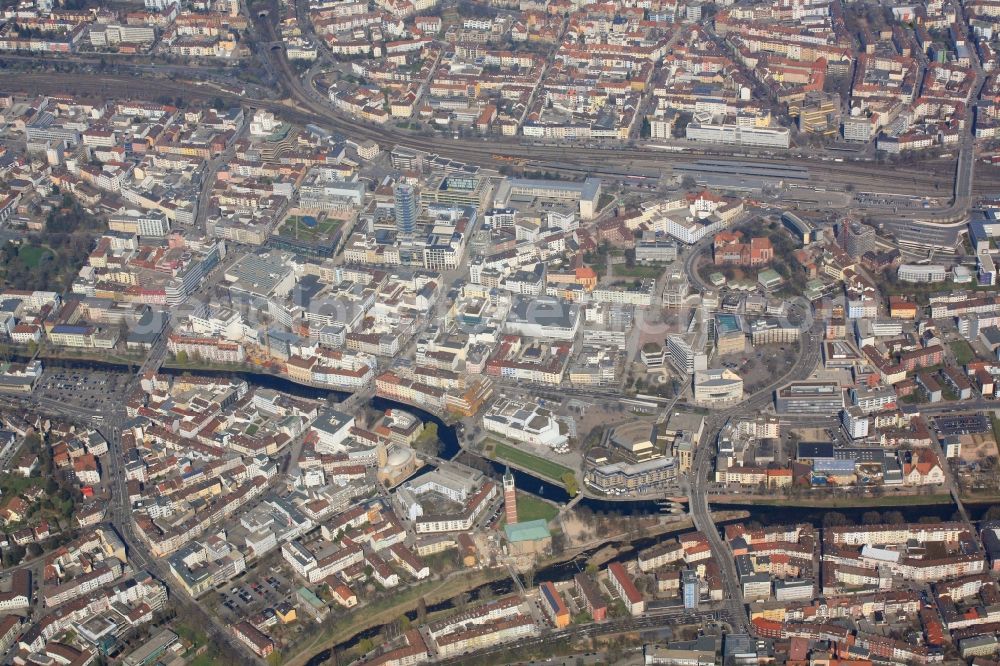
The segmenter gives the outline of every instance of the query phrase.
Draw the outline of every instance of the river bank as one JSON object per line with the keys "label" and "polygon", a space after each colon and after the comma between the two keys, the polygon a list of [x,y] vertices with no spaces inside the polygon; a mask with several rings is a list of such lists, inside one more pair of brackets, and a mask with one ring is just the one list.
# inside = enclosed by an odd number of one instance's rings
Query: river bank
{"label": "river bank", "polygon": [[[7,346],[13,357],[20,360],[30,359],[34,355],[44,361],[50,361],[54,364],[65,363],[90,363],[110,367],[106,369],[127,369],[129,365],[140,366],[146,358],[146,352],[119,352],[112,350],[77,349],[42,345],[36,352],[26,345],[11,344]],[[207,363],[202,361],[181,363],[169,358],[163,361],[160,367],[196,373],[207,372],[248,373],[284,377],[276,373],[270,372],[260,366],[247,363]]]}
{"label": "river bank", "polygon": [[[270,371],[261,366],[247,363],[241,364],[215,364],[200,362],[179,363],[173,359],[166,359],[161,365],[161,370],[164,374],[177,375],[188,373],[194,375],[219,377],[224,376],[240,377],[250,383],[298,394],[304,392],[312,396],[319,394],[336,396],[341,401],[352,395],[351,391],[296,380],[287,375]],[[145,362],[146,354],[119,354],[103,350],[93,351],[43,347],[37,353],[37,357],[46,365],[71,369],[90,369],[109,372],[133,372]],[[11,359],[22,362],[32,359],[32,351],[23,345],[11,345]]]}
{"label": "river bank", "polygon": [[[879,497],[807,497],[791,499],[742,495],[711,496],[710,501],[715,525],[728,520],[744,520],[766,525],[809,523],[820,528],[831,511],[841,514],[849,524],[861,524],[871,510],[896,514],[892,518],[914,523],[923,519],[952,520],[957,508],[949,496],[938,493],[927,495],[886,495]],[[327,660],[334,650],[350,649],[363,639],[373,637],[404,614],[412,621],[422,598],[429,612],[446,612],[454,608],[451,599],[463,593],[474,599],[488,587],[493,595],[512,592],[513,586],[506,568],[488,571],[457,572],[444,579],[423,583],[382,602],[387,606],[363,610],[345,624],[330,623],[287,663],[316,666]],[[535,583],[567,581],[590,563],[602,567],[610,562],[634,557],[634,552],[651,545],[668,534],[693,528],[687,517],[664,524],[662,530],[631,531],[574,545],[555,558],[542,562],[533,577]],[[507,466],[460,446],[460,430],[435,415],[406,404],[374,396],[365,406],[375,411],[399,408],[437,426],[442,446],[439,458],[472,464],[499,478]],[[164,373],[177,375],[189,372],[196,375],[241,377],[255,387],[269,388],[306,398],[344,400],[350,394],[307,386],[273,374],[216,369],[198,370],[186,368],[163,368]],[[662,499],[650,498],[625,500],[584,497],[578,500],[576,507],[608,518],[662,516]],[[526,470],[512,469],[518,490],[561,506],[571,499],[565,488]],[[106,360],[60,359],[49,364],[127,373],[130,365]],[[989,501],[965,503],[972,520],[980,520],[995,503]]]}
{"label": "river bank", "polygon": [[711,497],[711,504],[722,506],[731,504],[736,505],[774,506],[804,508],[826,508],[830,509],[845,508],[886,508],[948,504],[952,504],[951,495],[946,493],[937,493],[924,495],[912,494],[856,497],[832,495],[827,497],[805,498],[784,498],[737,495],[716,495]]}
{"label": "river bank", "polygon": [[138,368],[146,358],[146,354],[133,354],[123,353],[117,354],[112,350],[83,350],[65,349],[61,347],[42,347],[35,352],[24,345],[8,345],[10,360],[22,362],[29,361],[33,356],[41,360],[43,365],[53,365],[57,367],[76,368],[89,367],[96,370],[103,370],[109,372],[127,372],[131,369]]}
{"label": "river bank", "polygon": [[[949,496],[939,493],[930,495],[886,495],[879,497],[776,498],[739,495],[713,496],[710,501],[714,508],[749,511],[749,519],[768,524],[783,522],[810,522],[821,525],[823,511],[835,510],[859,521],[863,511],[889,508],[899,511],[909,520],[915,521],[926,515],[950,519],[955,508]],[[507,465],[460,446],[459,437],[455,427],[433,414],[410,405],[375,396],[368,403],[369,408],[380,411],[396,408],[411,412],[423,420],[436,423],[442,447],[440,457],[483,466],[499,479]],[[306,398],[345,400],[350,394],[345,392],[311,387],[274,374],[234,371],[226,369],[197,369],[190,366],[182,368],[164,368],[164,373],[176,375],[187,373],[206,376],[237,376],[256,386],[277,390]],[[661,500],[653,498],[633,499],[607,499],[584,497],[578,500],[578,505],[592,511],[624,516],[661,514]],[[571,498],[563,486],[523,469],[511,469],[519,490],[558,504],[566,504]],[[129,364],[102,359],[64,358],[49,361],[54,365],[110,371],[128,372]],[[979,519],[995,503],[987,498],[972,497],[965,503],[974,519]]]}
{"label": "river bank", "polygon": [[[636,541],[629,541],[625,532],[607,539],[597,540],[574,547],[580,553],[589,552],[595,547],[599,548],[587,557],[586,565],[601,567],[626,555],[630,555],[642,549],[635,545]],[[693,521],[689,516],[663,524],[662,529],[646,530],[638,537],[644,542],[652,538],[660,539],[673,535],[690,531],[694,529]],[[750,514],[745,510],[719,510],[712,512],[712,520],[717,524],[725,524],[745,520]],[[603,543],[609,540],[613,543]]]}
{"label": "river bank", "polygon": [[343,626],[334,623],[295,653],[282,662],[287,666],[297,666],[321,664],[329,659],[334,649],[348,649],[366,638],[373,638],[387,625],[405,616],[414,621],[422,599],[429,612],[442,604],[451,607],[450,600],[458,595],[470,592],[509,578],[506,569],[493,569],[475,572],[457,571],[445,578],[415,586],[396,595],[394,605],[374,611],[362,607],[357,610],[357,615],[352,622]]}
{"label": "river bank", "polygon": [[[390,623],[405,615],[412,621],[416,618],[416,610],[422,597],[428,611],[462,594],[469,594],[472,599],[478,599],[487,586],[494,595],[509,594],[514,588],[506,567],[472,572],[462,571],[454,572],[444,579],[425,586],[415,586],[412,592],[402,591],[397,603],[373,613],[366,613],[351,624],[322,634],[283,663],[293,666],[315,666],[330,658],[332,651],[347,650],[366,638],[374,638]],[[591,542],[568,548],[558,555],[539,561],[532,578],[535,584],[543,582],[565,582],[589,566],[603,567],[611,562],[633,557],[637,551],[646,548],[667,537],[694,529],[690,517],[681,520],[666,522],[645,531],[637,538],[625,531]],[[746,519],[746,511],[727,511],[713,512],[713,520],[719,524]],[[315,649],[320,652],[308,656]]]}

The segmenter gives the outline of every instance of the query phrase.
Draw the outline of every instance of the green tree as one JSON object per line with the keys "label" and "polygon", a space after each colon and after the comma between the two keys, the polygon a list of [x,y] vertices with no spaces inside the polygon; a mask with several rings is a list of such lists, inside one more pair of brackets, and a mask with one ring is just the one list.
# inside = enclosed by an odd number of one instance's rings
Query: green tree
{"label": "green tree", "polygon": [[524,583],[525,587],[529,588],[534,587],[535,578],[536,574],[534,567],[531,567],[523,573],[524,579]]}
{"label": "green tree", "polygon": [[417,615],[417,622],[422,624],[426,621],[427,613],[427,609],[426,602],[425,598],[422,596],[418,599],[416,611]]}
{"label": "green tree", "polygon": [[823,527],[840,527],[850,524],[847,518],[844,514],[837,512],[829,512],[823,515]]}
{"label": "green tree", "polygon": [[414,448],[423,453],[433,456],[438,456],[442,450],[442,445],[438,436],[438,425],[432,421],[425,424],[423,431],[414,443]]}
{"label": "green tree", "polygon": [[567,472],[562,475],[561,480],[565,487],[567,492],[571,497],[575,497],[579,493],[578,483],[575,474],[572,472]]}
{"label": "green tree", "polygon": [[888,511],[883,514],[883,519],[884,523],[894,525],[898,525],[902,524],[906,522],[905,518],[900,511]]}
{"label": "green tree", "polygon": [[28,450],[34,453],[38,453],[41,445],[41,438],[37,432],[32,431],[28,434],[25,437],[24,443]]}
{"label": "green tree", "polygon": [[16,544],[3,551],[2,560],[5,567],[10,567],[15,566],[22,561],[26,553],[24,548]]}

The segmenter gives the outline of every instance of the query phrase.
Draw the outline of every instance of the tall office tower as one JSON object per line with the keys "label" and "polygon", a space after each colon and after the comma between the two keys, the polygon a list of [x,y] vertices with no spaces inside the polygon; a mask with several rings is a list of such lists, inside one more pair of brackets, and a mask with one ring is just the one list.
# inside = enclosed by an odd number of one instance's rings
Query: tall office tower
{"label": "tall office tower", "polygon": [[518,517],[516,501],[516,490],[514,478],[508,467],[505,473],[503,479],[504,499],[506,523],[512,525],[518,523]]}
{"label": "tall office tower", "polygon": [[412,238],[416,230],[416,223],[418,211],[417,195],[412,185],[398,182],[394,189],[394,196],[396,223],[396,227],[399,234],[408,238]]}
{"label": "tall office tower", "polygon": [[848,220],[842,225],[842,244],[847,254],[853,258],[860,259],[866,252],[873,252],[877,249],[876,242],[876,232],[874,228],[856,221]]}

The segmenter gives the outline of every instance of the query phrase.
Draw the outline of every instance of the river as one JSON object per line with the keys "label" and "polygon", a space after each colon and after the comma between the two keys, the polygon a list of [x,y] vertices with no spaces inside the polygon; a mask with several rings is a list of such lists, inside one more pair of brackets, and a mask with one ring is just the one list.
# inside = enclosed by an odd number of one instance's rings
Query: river
{"label": "river", "polygon": [[[434,422],[438,428],[438,435],[442,445],[440,458],[474,463],[481,468],[484,462],[497,478],[504,472],[505,466],[501,463],[483,458],[474,453],[461,449],[457,430],[434,414],[407,404],[376,396],[368,405],[378,411],[395,408],[411,412],[426,422]],[[244,371],[212,370],[191,370],[176,368],[162,368],[162,373],[176,376],[187,373],[204,376],[221,376],[238,377],[257,387],[268,388],[305,398],[345,400],[350,393],[307,386],[273,374]],[[820,526],[827,509],[816,507],[725,504],[712,504],[715,510],[727,509],[744,510],[750,514],[750,519],[765,525],[805,522]],[[862,514],[875,509],[900,512],[907,521],[915,521],[922,517],[931,516],[944,520],[950,520],[956,509],[952,504],[918,504],[901,506],[833,508],[853,522],[860,522]],[[661,507],[657,500],[611,500],[585,498],[578,504],[595,512],[627,516],[661,514]],[[571,498],[563,487],[519,470],[511,469],[519,489],[557,503],[565,503]],[[89,360],[42,359],[47,366],[127,372],[129,367],[119,363]],[[971,517],[978,521],[993,503],[967,504]]]}
{"label": "river", "polygon": [[[831,511],[843,514],[850,523],[861,523],[864,512],[874,510],[899,512],[907,522],[914,522],[928,516],[943,520],[952,520],[956,507],[950,503],[871,507],[826,508],[782,505],[728,504],[712,504],[712,510],[742,510],[749,514],[748,520],[767,525],[798,523],[810,523],[818,527],[822,525],[824,516]],[[436,415],[410,405],[375,396],[370,402],[370,407],[378,411],[395,408],[413,413],[426,422],[435,422],[442,445],[440,458],[468,462],[480,467],[486,466],[497,478],[504,473],[505,466],[461,448],[455,427],[447,424]],[[205,376],[228,376],[242,378],[253,386],[272,389],[307,398],[344,400],[348,393],[305,386],[276,375],[239,371],[163,368],[163,374],[178,375],[186,373]],[[657,500],[634,500],[618,501],[584,498],[578,504],[596,513],[625,516],[660,515],[661,508]],[[519,489],[559,504],[569,501],[570,497],[563,487],[516,469],[511,469]],[[581,568],[581,564],[606,543],[578,555],[572,560],[547,567],[535,573],[535,583],[569,581]],[[109,362],[61,360],[43,360],[48,366],[127,372],[127,366]],[[671,532],[630,542],[612,542],[620,551],[612,561],[631,559],[636,552],[668,537]],[[512,581],[507,578],[477,587],[468,593],[475,600],[488,588],[495,595],[509,594],[512,589]],[[376,626],[357,634],[333,648],[337,650],[349,649],[364,639],[376,636],[385,626]],[[971,518],[980,520],[993,503],[967,504]],[[317,666],[329,660],[332,650],[327,648],[310,659],[307,666]],[[452,608],[451,600],[447,600],[428,608],[428,613]],[[406,616],[414,620],[417,613],[411,612]]]}
{"label": "river", "polygon": [[[655,536],[645,537],[631,541],[617,540],[598,545],[580,553],[570,560],[550,565],[534,573],[534,583],[552,582],[556,583],[569,581],[578,573],[583,571],[587,560],[600,550],[610,545],[620,551],[606,563],[624,562],[635,557],[637,552],[689,529],[686,527],[667,531]],[[366,638],[375,638],[388,626],[384,624],[366,629],[339,643],[316,654],[308,661],[306,666],[317,666],[328,661],[334,651],[349,650]],[[488,589],[494,597],[513,593],[513,581],[508,577],[482,585],[466,592],[470,601],[475,601]],[[427,607],[427,613],[454,608],[452,600],[446,600]],[[418,616],[415,610],[404,614],[412,621]],[[719,524],[725,524],[730,521],[724,521]]]}
{"label": "river", "polygon": [[[368,405],[378,411],[395,408],[411,412],[426,422],[434,422],[438,428],[438,435],[442,445],[440,458],[464,460],[481,467],[484,462],[498,478],[505,470],[504,464],[483,458],[467,450],[461,449],[457,430],[434,414],[407,404],[375,396]],[[191,370],[176,368],[162,368],[162,373],[176,376],[187,373],[204,376],[221,376],[238,377],[257,387],[268,388],[305,398],[345,400],[351,393],[306,386],[273,374],[244,371],[214,370]],[[806,522],[821,525],[823,517],[829,510],[821,507],[747,505],[718,503],[712,505],[712,509],[733,509],[749,511],[750,519],[765,525],[800,522]],[[875,509],[900,512],[909,522],[927,516],[949,521],[956,508],[948,502],[897,506],[836,508],[832,510],[845,515],[850,521],[859,522],[863,513]],[[595,512],[623,515],[652,515],[662,513],[658,500],[610,500],[585,498],[578,504]],[[557,503],[567,502],[570,498],[563,487],[519,470],[511,469],[519,489]],[[127,372],[129,367],[119,363],[89,360],[42,359],[47,366]],[[974,521],[980,519],[993,503],[970,503],[966,505]]]}

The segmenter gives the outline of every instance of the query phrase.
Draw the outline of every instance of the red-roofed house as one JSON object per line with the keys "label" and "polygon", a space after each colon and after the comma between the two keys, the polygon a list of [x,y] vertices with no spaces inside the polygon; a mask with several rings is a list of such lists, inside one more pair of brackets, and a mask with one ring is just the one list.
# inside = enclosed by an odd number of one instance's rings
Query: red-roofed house
{"label": "red-roofed house", "polygon": [[608,577],[609,583],[625,604],[631,615],[636,616],[644,612],[644,601],[641,594],[625,569],[620,563],[615,562],[608,566]]}

